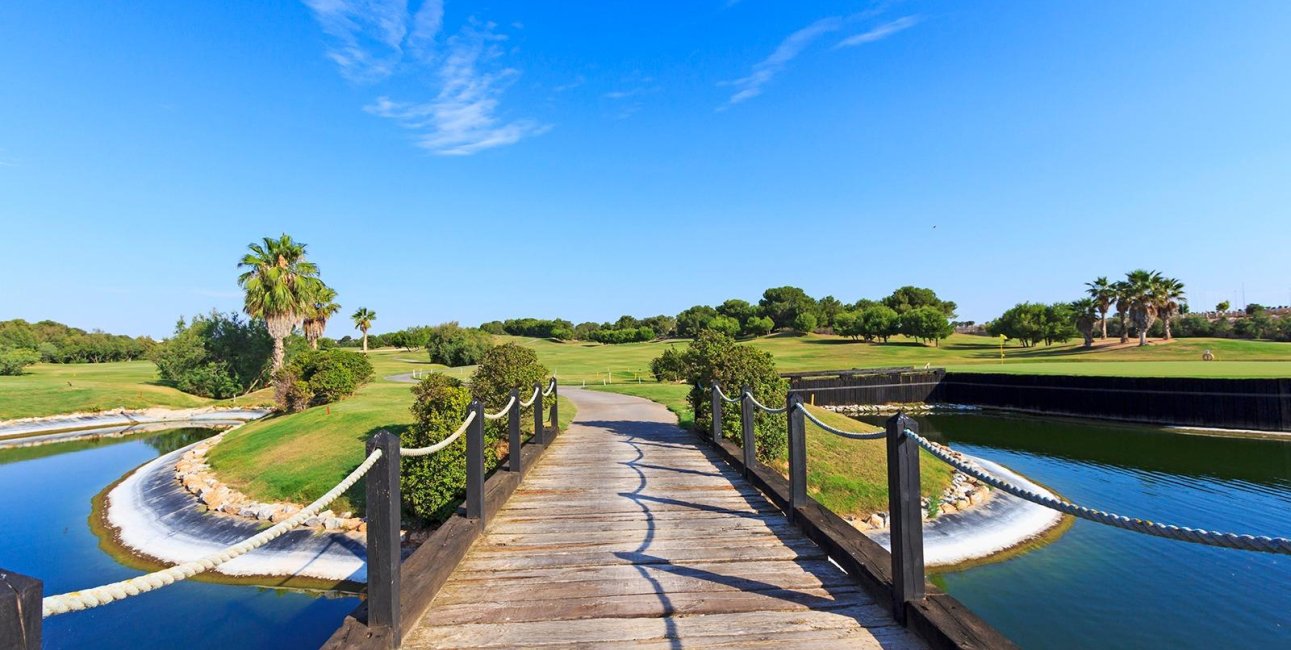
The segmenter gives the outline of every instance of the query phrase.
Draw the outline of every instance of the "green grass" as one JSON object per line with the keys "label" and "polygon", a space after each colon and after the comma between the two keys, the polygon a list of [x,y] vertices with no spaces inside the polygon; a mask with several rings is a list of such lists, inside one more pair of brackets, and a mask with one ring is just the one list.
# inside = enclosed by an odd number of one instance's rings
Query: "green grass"
{"label": "green grass", "polygon": [[[398,434],[414,422],[408,408],[412,405],[411,384],[388,381],[387,376],[409,372],[414,369],[445,371],[443,367],[417,361],[418,354],[393,350],[382,350],[369,353],[378,377],[351,397],[329,406],[314,407],[300,413],[274,417],[251,423],[228,434],[210,453],[210,461],[220,478],[258,500],[279,500],[308,503],[332,487],[363,460],[365,441],[383,428]],[[573,404],[563,397],[560,401],[561,427],[567,426],[576,413]],[[332,507],[337,512],[361,506],[350,494]],[[458,375],[462,369],[453,369],[449,374]]]}
{"label": "green grass", "polygon": [[[887,510],[886,444],[883,440],[859,441],[846,439],[827,432],[807,420],[806,429],[808,453],[808,489],[811,496],[837,514],[865,517],[873,513]],[[689,429],[695,417],[686,398],[691,387],[683,384],[621,384],[589,387],[595,390],[638,396],[663,404],[678,417],[679,425]],[[952,472],[949,467],[921,450],[921,482],[923,495],[938,494],[950,484]],[[810,407],[814,415],[830,426],[847,431],[870,432],[878,428],[820,408]],[[774,463],[772,467],[787,477],[787,463]]]}
{"label": "green grass", "polygon": [[119,409],[139,409],[153,407],[188,408],[216,405],[253,405],[266,403],[268,391],[260,391],[239,400],[213,400],[184,393],[159,381],[155,365],[150,360],[94,364],[37,364],[28,368],[25,374],[17,376],[0,376],[0,420]]}

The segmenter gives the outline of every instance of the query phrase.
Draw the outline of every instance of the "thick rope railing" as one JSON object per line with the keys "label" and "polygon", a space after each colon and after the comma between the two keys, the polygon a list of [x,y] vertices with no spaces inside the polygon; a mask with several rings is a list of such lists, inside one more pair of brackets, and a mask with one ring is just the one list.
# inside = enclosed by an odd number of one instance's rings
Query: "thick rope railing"
{"label": "thick rope railing", "polygon": [[471,411],[456,431],[442,441],[425,447],[417,448],[400,448],[400,455],[403,457],[416,457],[430,455],[435,453],[449,446],[463,434],[474,420],[475,416],[475,412]]}
{"label": "thick rope railing", "polygon": [[846,438],[857,440],[871,440],[885,438],[887,434],[885,431],[880,431],[871,433],[851,432],[838,429],[823,422],[808,410],[802,403],[798,403],[795,408],[802,412],[806,418],[822,429],[830,433]]}
{"label": "thick rope railing", "polygon": [[513,396],[500,410],[494,413],[484,413],[484,418],[487,420],[496,420],[506,416],[515,402],[516,398]]}
{"label": "thick rope railing", "polygon": [[291,517],[243,541],[196,560],[176,565],[160,571],[94,588],[46,597],[42,601],[43,618],[92,608],[158,589],[212,569],[267,544],[316,514],[349,489],[374,466],[384,453],[377,448],[349,475],[324,495]]}
{"label": "thick rope railing", "polygon": [[1026,490],[953,457],[947,449],[930,441],[907,429],[904,433],[934,456],[958,470],[980,481],[1026,501],[1083,519],[1114,527],[1159,537],[1218,547],[1291,555],[1291,539],[1284,538],[1211,531],[1165,524],[1119,515],[1089,508]]}
{"label": "thick rope railing", "polygon": [[734,403],[740,401],[741,397],[730,397],[726,395],[719,385],[715,387],[719,396],[724,402],[729,403]]}
{"label": "thick rope railing", "polygon": [[772,408],[765,405],[758,401],[751,392],[746,392],[742,395],[751,401],[751,403],[757,408],[765,412],[775,414],[786,412],[787,407]]}
{"label": "thick rope railing", "polygon": [[533,393],[530,398],[526,401],[521,401],[519,405],[523,408],[527,408],[535,403],[540,392],[539,387],[535,386]]}
{"label": "thick rope railing", "polygon": [[548,387],[542,393],[543,397],[548,396],[555,390],[557,382],[553,376],[549,382]]}

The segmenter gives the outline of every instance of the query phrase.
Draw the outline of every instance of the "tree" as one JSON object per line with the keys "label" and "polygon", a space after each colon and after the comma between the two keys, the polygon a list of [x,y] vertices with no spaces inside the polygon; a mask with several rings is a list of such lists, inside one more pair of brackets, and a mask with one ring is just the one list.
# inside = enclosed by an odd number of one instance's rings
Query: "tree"
{"label": "tree", "polygon": [[1182,301],[1185,295],[1183,283],[1176,278],[1161,277],[1154,291],[1157,308],[1163,323],[1165,340],[1172,340],[1171,324],[1173,319],[1177,317],[1186,306]]}
{"label": "tree", "polygon": [[942,312],[948,320],[955,318],[956,303],[939,299],[933,290],[908,285],[897,289],[892,294],[885,298],[881,302],[901,315],[921,307],[932,307]]}
{"label": "tree", "polygon": [[863,309],[858,314],[859,319],[858,326],[861,334],[867,342],[879,338],[886,344],[891,336],[899,332],[901,324],[900,317],[896,311],[882,304],[874,303]]}
{"label": "tree", "polygon": [[763,336],[770,333],[774,327],[774,323],[769,317],[759,316],[750,316],[744,326],[744,333],[752,337]]}
{"label": "tree", "polygon": [[736,320],[742,328],[748,319],[756,315],[756,308],[747,301],[740,299],[728,299],[715,309],[717,314],[731,318]]}
{"label": "tree", "polygon": [[1117,296],[1116,289],[1106,276],[1099,276],[1095,281],[1086,283],[1086,292],[1096,308],[1101,326],[1101,336],[1102,340],[1107,340],[1107,323],[1106,318]]}
{"label": "tree", "polygon": [[1230,301],[1225,300],[1218,303],[1216,307],[1216,311],[1221,313],[1229,311],[1231,307]]}
{"label": "tree", "polygon": [[953,328],[942,308],[930,305],[926,305],[911,309],[900,316],[901,333],[916,339],[924,341],[932,340],[935,346],[939,346],[939,341],[953,333]]}
{"label": "tree", "polygon": [[376,316],[375,312],[365,307],[361,307],[351,315],[356,328],[362,332],[362,347],[364,352],[368,352],[368,333]]}
{"label": "tree", "polygon": [[187,324],[182,318],[177,324],[173,335],[154,349],[151,356],[161,379],[184,392],[206,397],[225,399],[247,392],[264,379],[271,360],[273,342],[263,321],[256,319],[243,321],[237,313],[224,314],[213,312],[208,315],[195,317]]}
{"label": "tree", "polygon": [[14,348],[10,349],[0,349],[0,375],[14,376],[23,374],[24,368],[40,361],[41,355],[37,351],[24,348]]}
{"label": "tree", "polygon": [[1159,272],[1138,269],[1128,273],[1126,279],[1126,297],[1129,302],[1129,316],[1137,331],[1140,346],[1146,346],[1149,331],[1157,319],[1159,314],[1161,276]]}
{"label": "tree", "polygon": [[818,317],[820,326],[826,328],[833,328],[835,324],[835,319],[838,314],[844,311],[844,307],[840,300],[830,294],[820,300],[817,305]]}
{"label": "tree", "polygon": [[814,331],[818,324],[816,315],[811,312],[805,311],[798,314],[794,319],[792,325],[794,330],[801,334],[808,334]]}
{"label": "tree", "polygon": [[718,315],[709,321],[704,329],[720,332],[732,337],[738,335],[741,329],[740,322],[734,318],[722,315]]}
{"label": "tree", "polygon": [[485,353],[493,347],[493,340],[491,335],[483,330],[463,328],[456,322],[448,322],[429,329],[425,345],[431,362],[453,367],[467,366],[479,363]]}
{"label": "tree", "polygon": [[262,243],[248,244],[249,253],[240,260],[238,267],[246,269],[237,279],[245,294],[245,310],[248,315],[263,320],[273,341],[272,370],[277,372],[284,364],[283,341],[295,328],[314,296],[318,294],[318,267],[305,259],[307,245],[293,241],[289,235],[284,234],[278,239],[264,237]]}
{"label": "tree", "polygon": [[709,322],[718,315],[715,309],[709,306],[697,305],[680,312],[676,317],[677,333],[680,337],[691,338],[697,336],[699,332],[706,328]]}
{"label": "tree", "polygon": [[1006,311],[999,317],[987,324],[987,332],[992,336],[997,337],[1002,335],[1008,339],[1018,340],[1024,347],[1030,347],[1044,338],[1046,321],[1045,305],[1027,302],[1018,304]]}
{"label": "tree", "polygon": [[860,312],[855,310],[844,310],[835,315],[834,319],[833,328],[834,333],[841,336],[845,336],[854,339],[858,339],[862,333],[859,326],[860,320]]}
{"label": "tree", "polygon": [[759,308],[763,315],[770,317],[777,329],[792,327],[794,320],[802,312],[815,312],[816,302],[800,288],[789,286],[766,289],[759,303]]}
{"label": "tree", "polygon": [[1116,297],[1115,302],[1115,306],[1120,325],[1120,342],[1124,343],[1128,342],[1129,332],[1129,319],[1132,305],[1131,288],[1127,280],[1113,282],[1112,287]]}
{"label": "tree", "polygon": [[340,311],[341,306],[334,301],[337,296],[335,291],[320,282],[317,287],[317,293],[309,300],[303,313],[304,318],[302,328],[311,348],[318,350],[318,340],[322,337],[328,320]]}
{"label": "tree", "polygon": [[[1069,305],[1076,330],[1083,336],[1083,346],[1088,349],[1093,347],[1093,333],[1096,322],[1102,321],[1105,327],[1105,316],[1107,309],[1099,304],[1096,298],[1083,298],[1073,302]],[[1105,282],[1106,278],[1099,278]],[[1103,338],[1107,336],[1104,331]]]}
{"label": "tree", "polygon": [[675,334],[677,327],[677,322],[674,317],[666,315],[659,315],[640,319],[641,327],[649,327],[660,338],[669,338]]}
{"label": "tree", "polygon": [[660,382],[674,382],[684,380],[687,371],[683,355],[673,346],[669,346],[662,354],[651,361],[651,371],[656,380]]}

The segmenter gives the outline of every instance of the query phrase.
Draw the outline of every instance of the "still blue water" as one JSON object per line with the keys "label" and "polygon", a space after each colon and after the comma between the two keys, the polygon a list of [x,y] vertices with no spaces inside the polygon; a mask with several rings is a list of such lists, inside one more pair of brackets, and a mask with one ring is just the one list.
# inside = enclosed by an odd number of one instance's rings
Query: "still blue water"
{"label": "still blue water", "polygon": [[[1210,547],[1147,536],[1080,520],[1056,542],[1006,561],[933,576],[935,582],[1025,648],[1200,648],[1204,647],[1291,648],[1291,557]],[[917,418],[925,434],[958,450],[1002,463],[1053,489],[1069,500],[1091,507],[1162,522],[1232,532],[1291,537],[1291,441],[1226,438],[1185,434],[1157,427],[1108,424],[1075,420],[959,414]]]}
{"label": "still blue water", "polygon": [[[42,579],[46,595],[99,585],[143,574],[114,560],[99,548],[99,540],[88,526],[92,497],[134,468],[159,455],[211,435],[212,430],[180,429],[149,436],[94,443],[72,443],[0,452],[0,567]],[[43,629],[45,648],[297,648],[318,648],[359,601],[355,597],[280,589],[215,584],[189,581],[90,610],[46,618]]]}

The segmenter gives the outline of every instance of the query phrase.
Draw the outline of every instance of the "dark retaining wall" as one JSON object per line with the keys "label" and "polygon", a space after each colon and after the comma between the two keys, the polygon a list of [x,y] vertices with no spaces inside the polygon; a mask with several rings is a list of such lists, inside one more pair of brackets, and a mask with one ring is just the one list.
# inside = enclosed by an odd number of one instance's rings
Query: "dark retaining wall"
{"label": "dark retaining wall", "polygon": [[1179,425],[1277,431],[1291,430],[1291,379],[1132,378],[947,372],[939,370],[896,370],[878,374],[854,374],[836,373],[832,376],[790,377],[791,388],[818,405],[844,405],[925,402],[962,404],[1055,414]]}

